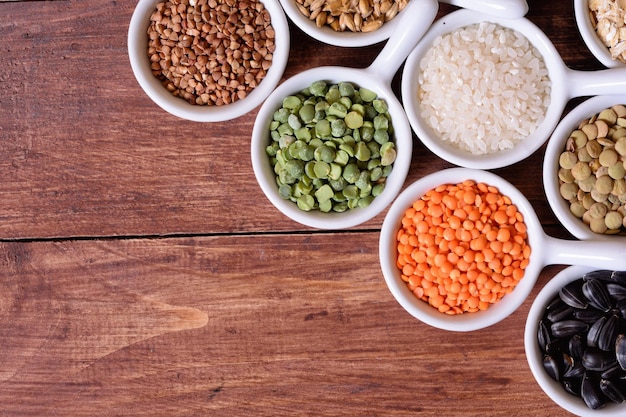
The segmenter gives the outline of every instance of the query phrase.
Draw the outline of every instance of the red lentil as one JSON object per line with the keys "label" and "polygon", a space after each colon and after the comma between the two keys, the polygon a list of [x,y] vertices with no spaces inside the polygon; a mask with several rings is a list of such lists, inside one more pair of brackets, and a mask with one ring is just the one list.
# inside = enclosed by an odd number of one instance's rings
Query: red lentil
{"label": "red lentil", "polygon": [[484,310],[512,291],[523,276],[529,260],[531,249],[527,241],[527,231],[522,215],[508,197],[502,195],[496,187],[468,180],[461,183],[441,185],[429,191],[406,210],[401,227],[397,234],[397,266],[401,272],[402,279],[416,296],[445,314],[459,314]]}

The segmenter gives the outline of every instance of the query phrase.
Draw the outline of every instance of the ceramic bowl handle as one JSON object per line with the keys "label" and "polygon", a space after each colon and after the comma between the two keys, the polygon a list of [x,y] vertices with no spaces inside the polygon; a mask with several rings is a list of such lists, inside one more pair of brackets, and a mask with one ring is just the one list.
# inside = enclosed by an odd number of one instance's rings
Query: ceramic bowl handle
{"label": "ceramic bowl handle", "polygon": [[442,2],[468,9],[474,10],[488,14],[499,16],[506,18],[519,18],[525,16],[529,9],[527,2],[524,0],[439,0]]}
{"label": "ceramic bowl handle", "polygon": [[567,75],[567,84],[570,89],[570,98],[603,95],[626,94],[626,67],[623,68],[617,68],[589,71],[573,70],[569,69]]}
{"label": "ceramic bowl handle", "polygon": [[389,86],[395,74],[415,46],[430,27],[432,23],[435,19],[439,8],[439,4],[437,0],[417,0],[409,2],[396,18],[401,19],[398,25],[383,49],[374,61],[366,70],[372,74]]}
{"label": "ceramic bowl handle", "polygon": [[626,249],[623,241],[607,241],[589,240],[585,241],[567,240],[550,237],[546,237],[542,255],[545,256],[545,265],[571,265],[584,266],[601,269],[626,270]]}

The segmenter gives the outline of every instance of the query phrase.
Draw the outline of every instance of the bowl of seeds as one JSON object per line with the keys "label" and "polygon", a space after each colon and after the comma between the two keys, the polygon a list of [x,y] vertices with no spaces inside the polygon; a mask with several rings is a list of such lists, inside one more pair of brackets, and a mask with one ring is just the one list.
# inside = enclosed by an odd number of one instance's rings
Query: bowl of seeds
{"label": "bowl of seeds", "polygon": [[544,189],[550,206],[561,223],[577,238],[598,240],[615,239],[626,241],[626,94],[613,96],[595,96],[581,103],[565,116],[553,133],[546,148],[543,170]]}
{"label": "bowl of seeds", "polygon": [[343,47],[358,47],[372,45],[387,40],[393,31],[395,24],[393,18],[404,9],[409,0],[280,0],[286,14],[297,27],[312,38],[331,45]]}
{"label": "bowl of seeds", "polygon": [[160,0],[139,0],[130,21],[128,36],[128,52],[133,73],[144,92],[162,109],[180,118],[200,122],[214,122],[228,120],[244,115],[259,106],[278,84],[284,72],[288,58],[290,37],[288,23],[278,0]]}
{"label": "bowl of seeds", "polygon": [[[410,0],[280,0],[285,12],[298,28],[314,39],[331,45],[343,47],[359,47],[371,45],[387,40],[396,28],[399,20],[394,18],[403,11]],[[441,0],[440,2],[479,11],[486,14],[509,18],[516,18],[524,16],[529,9],[526,0]]]}
{"label": "bowl of seeds", "polygon": [[585,43],[594,56],[606,67],[617,67],[626,65],[626,3],[622,0],[574,0],[575,16],[579,32]]}
{"label": "bowl of seeds", "polygon": [[525,326],[524,343],[528,364],[535,379],[547,396],[564,409],[578,416],[610,416],[614,417],[626,415],[626,347],[626,272],[579,267],[570,267],[561,271],[543,287],[531,305]]}

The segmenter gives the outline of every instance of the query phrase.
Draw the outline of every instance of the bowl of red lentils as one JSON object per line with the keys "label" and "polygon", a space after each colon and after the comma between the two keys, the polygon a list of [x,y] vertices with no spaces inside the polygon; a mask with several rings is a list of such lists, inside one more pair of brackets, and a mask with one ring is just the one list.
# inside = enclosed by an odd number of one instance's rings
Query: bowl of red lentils
{"label": "bowl of red lentils", "polygon": [[139,0],[129,23],[128,40],[129,59],[134,74],[143,91],[162,109],[180,118],[200,122],[214,122],[234,119],[253,110],[263,102],[279,83],[286,67],[290,45],[289,27],[282,8],[277,0]]}
{"label": "bowl of red lentils", "polygon": [[575,16],[579,33],[592,54],[605,66],[610,68],[626,66],[626,2],[613,0],[574,0],[574,6]]}
{"label": "bowl of red lentils", "polygon": [[548,141],[544,157],[543,176],[544,189],[550,206],[557,217],[567,230],[578,239],[587,240],[623,240],[626,244],[626,95],[615,95],[595,96],[584,101],[569,112],[559,123]]}
{"label": "bowl of red lentils", "polygon": [[451,168],[428,175],[408,186],[393,203],[386,215],[380,234],[379,255],[382,272],[387,285],[393,296],[408,313],[424,323],[440,329],[463,332],[477,330],[495,324],[513,313],[528,297],[542,268],[542,246],[540,224],[529,203],[520,192],[504,179],[487,171],[464,168]]}

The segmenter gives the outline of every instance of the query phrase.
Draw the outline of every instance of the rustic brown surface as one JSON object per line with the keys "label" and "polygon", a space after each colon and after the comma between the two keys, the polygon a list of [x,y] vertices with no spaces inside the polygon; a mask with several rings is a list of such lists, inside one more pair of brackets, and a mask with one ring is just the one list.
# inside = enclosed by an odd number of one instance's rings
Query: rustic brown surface
{"label": "rustic brown surface", "polygon": [[[567,414],[548,399],[534,381],[526,362],[521,336],[532,297],[508,319],[490,328],[465,335],[440,331],[421,324],[402,310],[385,286],[377,259],[378,234],[384,213],[360,227],[340,232],[313,231],[284,218],[264,197],[251,173],[249,138],[256,111],[231,123],[202,124],[183,121],[161,111],[141,90],[132,74],[126,52],[128,23],[136,1],[71,1],[0,1],[0,410],[0,416],[246,416],[326,415],[331,416],[559,416]],[[600,69],[576,33],[571,1],[530,1],[529,17],[548,34],[570,68]],[[383,45],[346,50],[321,44],[293,28],[291,53],[285,77],[322,64],[362,67],[370,63]],[[512,181],[529,198],[549,235],[568,237],[552,215],[541,188],[542,149],[526,161],[495,172]],[[416,143],[408,183],[428,173],[450,166]],[[533,296],[562,266],[544,268]],[[442,4],[441,13],[453,10]]]}

